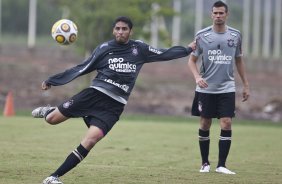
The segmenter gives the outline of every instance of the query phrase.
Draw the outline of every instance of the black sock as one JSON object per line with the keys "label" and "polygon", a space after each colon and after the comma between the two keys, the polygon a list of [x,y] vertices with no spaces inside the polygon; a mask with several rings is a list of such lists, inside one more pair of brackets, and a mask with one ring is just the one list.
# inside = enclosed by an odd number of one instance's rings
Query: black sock
{"label": "black sock", "polygon": [[86,157],[89,151],[87,150],[80,144],[74,151],[70,154],[69,155],[64,162],[51,176],[55,176],[59,177],[64,175],[66,173],[72,169]]}
{"label": "black sock", "polygon": [[227,157],[228,156],[231,144],[232,130],[221,130],[221,132],[219,142],[219,156],[218,165],[217,167],[223,166],[221,167],[226,167],[225,165]]}
{"label": "black sock", "polygon": [[199,129],[199,143],[200,149],[202,160],[202,164],[206,163],[210,164],[208,159],[209,153],[210,137],[209,138],[210,132],[209,130],[206,131]]}

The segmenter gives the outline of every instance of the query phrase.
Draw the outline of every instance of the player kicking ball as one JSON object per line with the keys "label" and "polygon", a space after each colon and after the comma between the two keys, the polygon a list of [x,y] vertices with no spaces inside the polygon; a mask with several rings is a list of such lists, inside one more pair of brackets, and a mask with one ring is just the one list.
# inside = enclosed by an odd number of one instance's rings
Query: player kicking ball
{"label": "player kicking ball", "polygon": [[189,43],[189,47],[176,46],[166,49],[157,49],[141,41],[129,39],[132,32],[133,23],[128,17],[117,17],[113,24],[113,31],[114,39],[110,41],[103,43],[96,48],[90,56],[83,63],[76,66],[61,73],[52,76],[42,83],[41,89],[47,90],[54,86],[63,85],[70,82],[76,78],[97,70],[97,75],[93,80],[91,86],[83,90],[69,99],[65,101],[57,107],[39,107],[32,111],[32,116],[36,118],[45,118],[46,122],[52,125],[58,124],[63,122],[70,118],[81,117],[88,127],[85,137],[81,141],[80,145],[70,153],[60,167],[44,180],[42,184],[62,184],[59,178],[72,169],[84,159],[92,148],[109,132],[119,119],[129,98],[139,72],[143,64],[158,61],[165,61],[188,56],[195,48],[195,42]]}

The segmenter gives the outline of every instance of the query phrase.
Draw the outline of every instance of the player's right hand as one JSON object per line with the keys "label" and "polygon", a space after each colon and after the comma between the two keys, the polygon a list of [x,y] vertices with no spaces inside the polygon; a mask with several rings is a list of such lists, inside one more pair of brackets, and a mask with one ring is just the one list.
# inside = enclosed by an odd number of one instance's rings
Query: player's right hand
{"label": "player's right hand", "polygon": [[44,81],[43,81],[41,86],[42,90],[47,90],[51,88],[51,85],[49,84]]}
{"label": "player's right hand", "polygon": [[201,88],[207,88],[208,86],[207,82],[201,77],[197,77],[196,80],[197,85]]}
{"label": "player's right hand", "polygon": [[196,48],[196,41],[191,42],[189,45],[188,43],[188,47],[192,48],[193,52]]}

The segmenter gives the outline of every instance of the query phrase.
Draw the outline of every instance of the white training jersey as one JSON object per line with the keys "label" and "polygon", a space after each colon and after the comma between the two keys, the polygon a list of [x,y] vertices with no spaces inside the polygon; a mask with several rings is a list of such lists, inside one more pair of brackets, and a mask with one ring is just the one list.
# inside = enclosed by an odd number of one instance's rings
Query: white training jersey
{"label": "white training jersey", "polygon": [[202,76],[202,78],[206,80],[208,84],[208,88],[200,88],[197,84],[196,91],[204,93],[212,93],[216,94],[221,93],[235,92],[234,69],[235,61],[235,57],[242,57],[241,40],[241,33],[237,30],[228,26],[225,32],[219,33],[213,30],[212,26],[206,28],[199,31],[196,35],[196,50],[191,54],[199,58],[201,57],[201,64],[200,73]]}

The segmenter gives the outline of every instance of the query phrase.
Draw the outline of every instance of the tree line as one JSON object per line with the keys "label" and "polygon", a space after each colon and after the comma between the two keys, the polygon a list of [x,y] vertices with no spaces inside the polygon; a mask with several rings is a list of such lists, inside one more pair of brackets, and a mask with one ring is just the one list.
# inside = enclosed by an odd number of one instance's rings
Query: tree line
{"label": "tree line", "polygon": [[[211,24],[210,15],[211,5],[216,1],[204,0],[124,0],[120,1],[114,0],[81,0],[77,1],[61,0],[37,0],[36,27],[36,36],[50,35],[50,30],[52,26],[58,19],[65,18],[72,19],[77,25],[79,29],[79,38],[77,42],[78,46],[86,51],[92,49],[99,43],[111,38],[111,26],[113,20],[116,16],[123,15],[131,17],[134,23],[134,38],[152,42],[158,46],[162,46],[166,47],[176,43],[184,45],[192,40],[197,30]],[[268,1],[254,0],[224,0],[229,5],[231,15],[228,20],[228,25],[239,29],[243,34],[243,42],[247,53],[252,52],[256,55],[263,54],[269,56],[266,50],[274,50],[276,58],[280,56],[281,34],[281,6],[281,0],[272,0]],[[29,4],[30,0],[0,0],[1,6],[1,32],[3,35],[8,34],[27,34],[28,30]],[[174,6],[177,2],[181,4],[177,12]],[[178,17],[180,23],[174,24],[175,17]],[[157,23],[158,27],[152,29]],[[156,35],[158,40],[154,42]],[[179,41],[175,42],[175,36]],[[261,45],[265,46],[261,48],[257,48]],[[274,20],[276,24],[271,24]],[[252,26],[255,30],[250,30]],[[262,48],[264,52],[259,52]],[[272,7],[267,9],[268,5]],[[202,16],[202,20],[198,19]],[[152,21],[157,19],[157,22]],[[262,24],[256,25],[258,23]]]}

